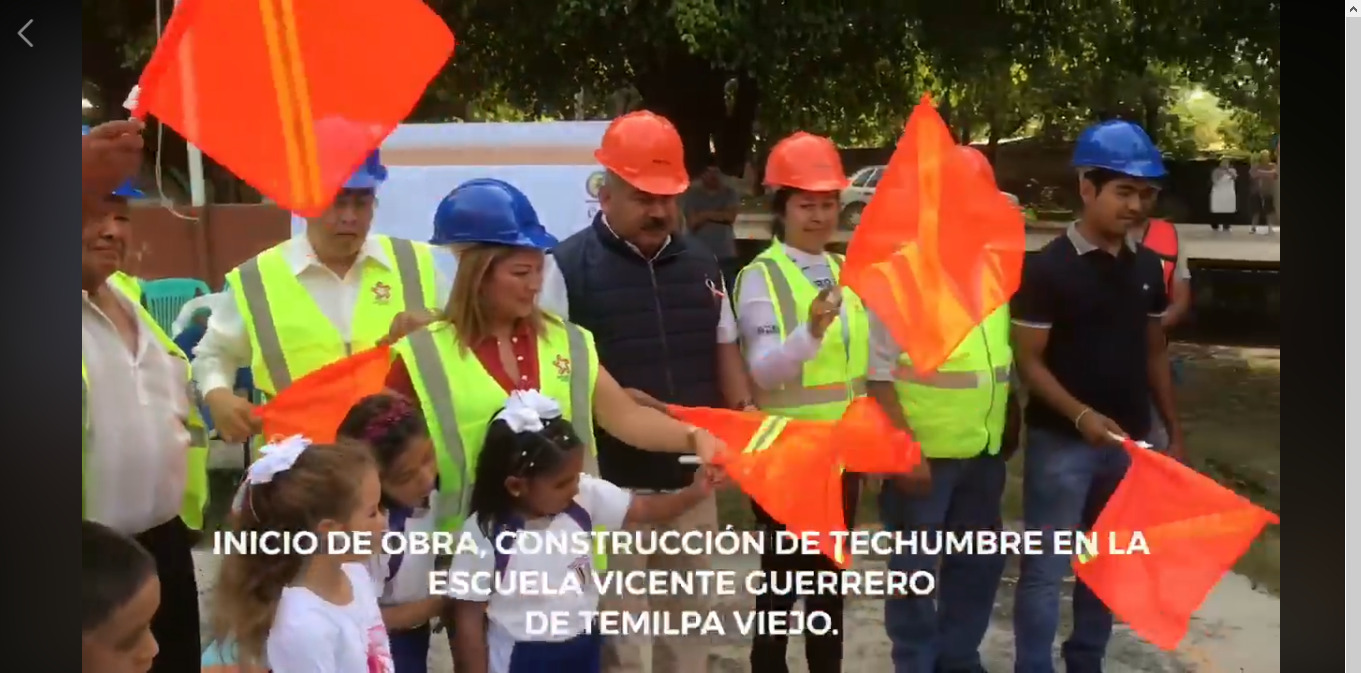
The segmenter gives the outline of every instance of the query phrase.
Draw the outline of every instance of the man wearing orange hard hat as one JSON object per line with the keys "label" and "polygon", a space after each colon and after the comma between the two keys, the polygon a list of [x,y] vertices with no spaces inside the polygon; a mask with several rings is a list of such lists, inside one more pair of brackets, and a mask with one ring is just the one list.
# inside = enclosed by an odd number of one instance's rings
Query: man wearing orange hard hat
{"label": "man wearing orange hard hat", "polygon": [[[938,530],[951,531],[1001,530],[1001,499],[1006,479],[1005,459],[1015,450],[1019,438],[1020,412],[1010,388],[1012,369],[1009,308],[1004,304],[974,328],[936,371],[926,375],[917,374],[907,353],[898,346],[881,320],[871,312],[868,392],[895,423],[911,431],[929,467],[930,481],[925,493],[903,488],[901,483],[887,482],[880,496],[880,513],[886,531]],[[891,554],[887,567],[895,572],[938,571],[938,587],[935,597],[889,597],[885,603],[885,627],[892,642],[894,671],[982,671],[978,648],[987,630],[1006,558],[998,555],[905,553]],[[991,185],[996,185],[993,170],[985,155],[972,147],[958,146],[953,160],[963,162]]]}
{"label": "man wearing orange hard hat", "polygon": [[[718,262],[707,248],[679,232],[680,210],[677,197],[690,185],[681,138],[668,119],[642,110],[619,117],[610,124],[595,155],[607,173],[599,194],[600,208],[591,225],[559,243],[554,253],[568,292],[569,320],[593,333],[600,361],[622,385],[638,396],[686,406],[744,408],[750,405],[749,385],[737,345],[736,323]],[[673,456],[638,450],[597,429],[600,477],[640,494],[684,489],[692,480],[695,466],[679,464]],[[707,649],[682,636],[659,636],[652,638],[652,673],[701,673],[707,670]],[[707,611],[708,597],[646,597],[604,596],[608,608],[637,614],[650,610],[671,612],[676,624],[681,611]],[[706,555],[620,555],[609,560],[611,570],[699,570],[711,567]],[[645,636],[629,635],[607,638],[602,668],[607,671],[642,671]],[[716,503],[712,498],[659,528],[683,531],[711,531],[717,528]]]}

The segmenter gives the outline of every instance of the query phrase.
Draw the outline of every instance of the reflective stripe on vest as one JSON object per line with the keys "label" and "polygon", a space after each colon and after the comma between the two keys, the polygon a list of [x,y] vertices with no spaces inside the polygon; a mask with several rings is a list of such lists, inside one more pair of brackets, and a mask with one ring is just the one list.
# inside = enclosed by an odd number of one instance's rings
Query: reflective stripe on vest
{"label": "reflective stripe on vest", "polygon": [[[207,468],[208,460],[208,433],[197,403],[197,393],[192,381],[188,359],[143,307],[133,300],[142,328],[148,329],[169,354],[185,362],[187,406],[190,412],[184,424],[190,436],[186,469],[187,475],[180,516],[188,527],[197,530],[203,527],[203,512],[208,500]],[[82,361],[82,518],[87,511],[89,439],[93,430],[89,410],[89,388],[88,373]],[[114,286],[122,293],[125,287],[115,282]]]}
{"label": "reflective stripe on vest", "polygon": [[[227,280],[251,336],[253,353],[252,371],[256,387],[271,396],[288,387],[293,380],[352,353],[354,341],[361,344],[360,350],[370,347],[386,334],[394,317],[402,311],[429,307],[435,303],[434,259],[429,247],[409,240],[379,236],[396,272],[366,264],[362,272],[361,288],[352,320],[349,341],[343,340],[338,329],[323,316],[313,301],[301,306],[296,303],[306,291],[287,264],[284,247],[293,243],[287,241],[249,260],[228,274]],[[320,338],[314,330],[328,330],[333,333]],[[291,322],[281,333],[280,322]],[[271,303],[270,290],[278,295]],[[305,330],[307,335],[299,337],[297,333]],[[330,343],[317,343],[324,338]]]}
{"label": "reflective stripe on vest", "polygon": [[[868,320],[863,305],[855,294],[842,287],[843,299],[837,332],[826,333],[818,356],[804,364],[800,380],[786,384],[775,390],[757,389],[756,395],[757,406],[766,411],[811,420],[831,420],[840,417],[851,400],[864,394],[868,361]],[[786,338],[802,323],[808,307],[818,291],[800,272],[798,276],[803,283],[796,295],[788,274],[799,270],[783,251],[782,244],[775,242],[741,273],[761,273],[766,283],[774,306],[781,337]],[[833,280],[839,279],[841,256],[828,254]]]}
{"label": "reflective stripe on vest", "polygon": [[1151,219],[1146,227],[1141,240],[1141,244],[1159,256],[1162,261],[1162,266],[1165,288],[1171,289],[1179,253],[1179,233],[1175,226],[1167,220],[1157,219]]}
{"label": "reflective stripe on vest", "polygon": [[[415,331],[394,345],[394,356],[402,358],[411,377],[437,449],[441,494],[436,500],[436,530],[455,531],[467,516],[476,461],[491,417],[505,404],[506,394],[469,350],[460,348],[451,325],[441,322]],[[593,426],[592,403],[598,365],[590,333],[572,323],[546,320],[547,333],[538,343],[541,392],[562,404],[563,413],[587,448],[584,470],[594,476],[599,476]],[[454,394],[451,380],[459,380],[459,394]]]}
{"label": "reflective stripe on vest", "polygon": [[901,355],[894,370],[895,388],[914,438],[920,443],[924,456],[931,458],[970,458],[985,453],[996,454],[1000,449],[1010,385],[1012,363],[1009,310],[1003,305],[970,332],[944,363],[934,372],[919,374],[912,368],[910,357],[905,353]]}

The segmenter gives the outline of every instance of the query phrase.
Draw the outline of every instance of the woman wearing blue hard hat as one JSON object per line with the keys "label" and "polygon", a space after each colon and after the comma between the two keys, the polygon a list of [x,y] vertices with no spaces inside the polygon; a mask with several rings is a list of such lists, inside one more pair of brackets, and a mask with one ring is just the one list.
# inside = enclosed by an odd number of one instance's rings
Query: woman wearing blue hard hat
{"label": "woman wearing blue hard hat", "polygon": [[[651,408],[638,405],[599,364],[591,333],[559,317],[541,310],[536,300],[542,286],[546,252],[558,242],[544,229],[527,197],[512,185],[496,179],[475,179],[459,185],[442,200],[435,213],[433,244],[454,246],[460,259],[448,302],[437,321],[400,338],[394,345],[395,361],[388,383],[393,390],[418,398],[436,443],[444,489],[465,490],[489,420],[514,390],[535,389],[556,400],[592,450],[585,461],[588,473],[596,474],[592,423],[641,446],[664,452],[686,453],[696,450],[707,460],[718,446],[716,439]],[[443,529],[455,530],[463,517],[461,498],[447,498],[453,508],[441,518]]]}
{"label": "woman wearing blue hard hat", "polygon": [[[639,405],[599,363],[590,332],[538,307],[536,297],[542,288],[545,252],[558,242],[544,229],[527,197],[514,186],[496,179],[477,179],[460,184],[443,199],[435,211],[433,244],[454,246],[459,261],[449,301],[436,322],[413,331],[394,343],[394,364],[386,384],[391,390],[418,400],[434,443],[439,479],[434,526],[439,530],[457,532],[467,516],[474,472],[490,421],[514,390],[537,390],[556,401],[586,447],[583,471],[598,476],[593,424],[637,447],[664,452],[695,453],[708,462],[720,448],[718,440],[655,409]],[[596,554],[595,563],[600,567],[602,555]]]}
{"label": "woman wearing blue hard hat", "polygon": [[[1073,161],[1083,205],[1079,220],[1025,261],[1021,285],[1011,303],[1015,363],[1030,392],[1026,411],[1024,519],[1028,528],[1040,530],[1089,530],[1128,468],[1130,457],[1121,444],[1125,439],[1146,440],[1152,428],[1151,396],[1169,434],[1168,452],[1182,459],[1182,433],[1176,417],[1162,316],[1169,303],[1161,257],[1131,237],[1130,230],[1142,224],[1166,174],[1158,149],[1139,125],[1114,119],[1084,129],[1076,144]],[[1046,554],[1023,556],[1015,601],[1016,673],[1053,673],[1052,646],[1058,629],[1060,589],[1072,566],[1072,556],[1050,548]],[[1080,579],[1073,591],[1073,630],[1062,649],[1067,671],[1100,671],[1114,622],[1110,611]]]}

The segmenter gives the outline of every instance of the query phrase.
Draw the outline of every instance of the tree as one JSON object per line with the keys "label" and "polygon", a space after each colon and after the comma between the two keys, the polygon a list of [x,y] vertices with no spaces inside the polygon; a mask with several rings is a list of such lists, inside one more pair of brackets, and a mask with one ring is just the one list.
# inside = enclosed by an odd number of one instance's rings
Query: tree
{"label": "tree", "polygon": [[[1174,93],[1197,81],[1237,110],[1232,132],[1255,137],[1257,126],[1276,127],[1279,119],[1279,3],[1263,0],[1228,7],[1206,0],[1001,0],[907,3],[896,0],[741,0],[672,0],[650,4],[633,0],[542,0],[534,5],[476,0],[425,0],[453,27],[459,42],[455,58],[433,82],[411,116],[412,121],[494,121],[612,117],[632,109],[652,109],[676,123],[692,169],[708,158],[711,146],[723,171],[739,175],[749,159],[759,166],[766,150],[779,138],[798,129],[827,135],[844,147],[884,146],[898,138],[910,109],[923,92],[931,91],[958,138],[967,142],[986,138],[992,153],[1000,141],[1034,125],[1054,140],[1070,139],[1091,121],[1119,117],[1138,121],[1156,138],[1167,133],[1173,146],[1194,135],[1185,116],[1172,113]],[[82,0],[84,74],[94,101],[108,116],[134,83],[156,40],[156,2],[168,18],[174,0]],[[219,198],[234,198],[237,180],[211,163],[208,172]],[[183,165],[184,145],[177,135],[166,133],[165,166]]]}
{"label": "tree", "polygon": [[719,3],[714,0],[675,0],[669,3],[643,3],[630,0],[560,0],[538,4],[531,13],[517,4],[476,0],[436,5],[461,39],[450,82],[461,91],[481,91],[496,86],[518,107],[561,115],[575,103],[578,92],[632,89],[640,96],[641,106],[668,117],[678,128],[686,147],[687,163],[696,168],[708,155],[711,144],[724,171],[739,173],[752,148],[758,115],[766,132],[781,132],[796,126],[808,127],[809,115],[794,106],[809,104],[827,113],[817,119],[825,133],[853,109],[856,113],[890,93],[903,94],[899,70],[890,64],[912,62],[907,39],[908,5],[890,0],[843,3],[827,0],[756,0],[740,3]]}

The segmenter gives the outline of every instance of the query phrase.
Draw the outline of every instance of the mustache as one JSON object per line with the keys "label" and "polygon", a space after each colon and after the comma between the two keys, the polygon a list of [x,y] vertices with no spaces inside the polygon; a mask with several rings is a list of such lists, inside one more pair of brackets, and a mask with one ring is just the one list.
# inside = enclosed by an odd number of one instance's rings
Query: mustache
{"label": "mustache", "polygon": [[668,229],[668,223],[666,219],[662,218],[650,217],[642,224],[642,229],[649,231],[658,231]]}

